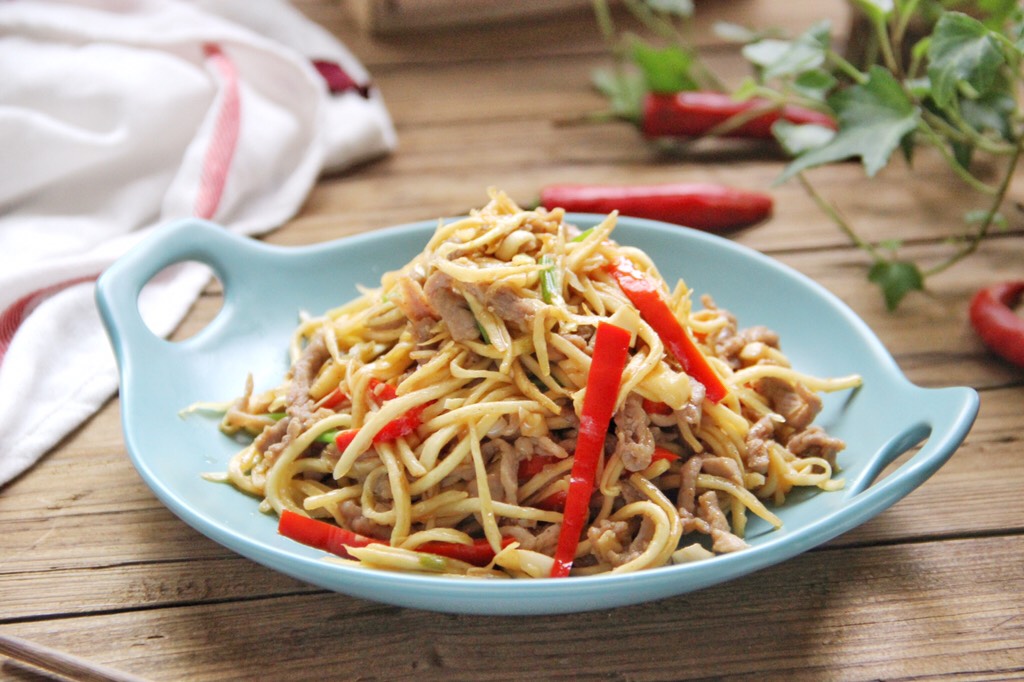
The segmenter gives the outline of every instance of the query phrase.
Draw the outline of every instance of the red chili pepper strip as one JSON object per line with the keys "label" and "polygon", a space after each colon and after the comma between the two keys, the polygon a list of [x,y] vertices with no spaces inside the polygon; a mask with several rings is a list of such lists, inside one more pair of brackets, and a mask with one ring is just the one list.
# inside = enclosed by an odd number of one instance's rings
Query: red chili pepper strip
{"label": "red chili pepper strip", "polygon": [[644,398],[642,401],[642,405],[643,411],[649,414],[667,415],[672,414],[673,410],[667,403],[654,401]]}
{"label": "red chili pepper strip", "polygon": [[1008,361],[1020,367],[1024,367],[1024,319],[1014,311],[1024,295],[1024,280],[999,283],[980,290],[973,297],[969,307],[969,315],[973,327],[984,343],[994,352]]}
{"label": "red chili pepper strip", "polygon": [[[415,407],[384,425],[372,438],[373,443],[383,443],[392,442],[413,432],[423,423],[421,415],[426,405]],[[355,438],[359,430],[358,427],[339,431],[335,437],[335,443],[339,451],[343,451]]]}
{"label": "red chili pepper strip", "polygon": [[359,428],[351,428],[349,429],[341,430],[335,436],[334,441],[339,452],[343,452],[355,438],[358,432]]}
{"label": "red chili pepper strip", "polygon": [[547,208],[560,207],[568,211],[608,214],[615,209],[624,215],[667,222],[713,232],[735,229],[756,224],[770,217],[773,211],[773,200],[770,195],[711,183],[666,183],[651,185],[551,185],[542,189],[540,203]]}
{"label": "red chili pepper strip", "polygon": [[671,355],[675,357],[690,376],[704,385],[708,400],[718,403],[728,394],[728,390],[695,343],[688,335],[665,301],[656,282],[625,259],[620,259],[606,268],[646,322],[655,330]]}
{"label": "red chili pepper strip", "polygon": [[423,404],[410,409],[400,416],[387,423],[373,438],[373,442],[391,442],[401,437],[408,435],[417,429],[422,423],[422,413],[426,408],[428,404]]}
{"label": "red chili pepper strip", "polygon": [[627,359],[631,335],[629,331],[606,322],[600,322],[597,328],[593,354],[580,419],[579,431],[563,516],[551,577],[566,577],[571,569],[583,530],[589,516],[589,504],[594,489],[596,473]]}
{"label": "red chili pepper strip", "polygon": [[[422,413],[430,403],[426,403],[412,408],[386,424],[373,436],[372,441],[376,443],[392,442],[413,432],[422,424]],[[397,393],[394,387],[376,379],[370,379],[369,391],[383,403],[397,397]],[[339,431],[334,438],[337,448],[342,452],[352,441],[358,432],[358,427]]]}
{"label": "red chili pepper strip", "polygon": [[281,514],[277,531],[282,535],[303,544],[346,558],[354,558],[347,551],[347,547],[364,547],[371,544],[389,544],[385,541],[360,535],[336,525],[317,520],[286,509]]}
{"label": "red chili pepper strip", "polygon": [[523,481],[528,480],[543,470],[547,466],[562,460],[552,455],[539,455],[535,454],[530,458],[519,461],[518,472],[518,480]]}
{"label": "red chili pepper strip", "polygon": [[[300,543],[345,558],[354,558],[347,550],[351,547],[363,547],[373,544],[390,545],[387,541],[358,534],[333,524],[322,521],[285,509],[280,515],[278,531],[281,535]],[[475,539],[471,545],[450,542],[432,541],[419,546],[414,551],[433,554],[462,561],[477,566],[486,566],[496,555],[486,539]],[[506,536],[502,541],[502,547],[506,547],[515,540]]]}
{"label": "red chili pepper strip", "polygon": [[565,506],[569,491],[563,490],[554,493],[535,503],[533,506],[539,509],[554,511],[563,511]]}
{"label": "red chili pepper strip", "polygon": [[675,461],[681,458],[679,455],[665,448],[656,446],[652,458],[652,462],[663,460],[670,461]]}
{"label": "red chili pepper strip", "polygon": [[764,113],[758,114],[723,133],[723,136],[768,139],[772,138],[771,127],[779,120],[785,120],[795,124],[813,124],[833,129],[837,128],[835,120],[826,114],[802,107],[792,105],[776,108],[767,100],[756,98],[738,101],[726,93],[696,91],[687,91],[678,93],[664,94],[650,93],[645,97],[641,129],[647,137],[697,137],[705,135],[724,125],[735,116],[748,114],[753,111],[764,109]]}
{"label": "red chili pepper strip", "polygon": [[371,378],[368,385],[369,392],[381,402],[393,399],[398,396],[396,388],[376,378]]}
{"label": "red chili pepper strip", "polygon": [[330,409],[333,409],[348,399],[348,396],[338,388],[336,388],[322,399],[320,406]]}
{"label": "red chili pepper strip", "polygon": [[[414,551],[439,555],[477,566],[485,566],[493,560],[495,552],[486,539],[476,539],[470,544],[463,544],[451,542],[433,541],[425,543],[417,547]],[[515,541],[510,537],[503,537],[501,541],[502,549]]]}

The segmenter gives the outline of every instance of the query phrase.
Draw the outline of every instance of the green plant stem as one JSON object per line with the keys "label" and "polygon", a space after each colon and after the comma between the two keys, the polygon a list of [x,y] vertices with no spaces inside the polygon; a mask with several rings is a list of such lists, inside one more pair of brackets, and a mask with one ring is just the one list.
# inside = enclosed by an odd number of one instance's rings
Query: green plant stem
{"label": "green plant stem", "polygon": [[898,15],[897,21],[892,33],[893,52],[901,55],[903,42],[907,29],[917,7],[919,0],[910,0],[902,9]]}
{"label": "green plant stem", "polygon": [[701,78],[705,87],[709,89],[721,92],[727,92],[728,88],[724,82],[712,71],[695,55],[694,62],[694,66],[699,70]]}
{"label": "green plant stem", "polygon": [[616,41],[615,37],[616,33],[614,23],[608,4],[606,0],[592,0],[595,18],[604,40],[609,49],[613,51],[616,49]]}
{"label": "green plant stem", "polygon": [[950,167],[964,182],[977,191],[986,195],[994,195],[999,190],[979,180],[960,164],[950,152],[941,136],[922,118],[917,128],[934,148],[939,152]]}
{"label": "green plant stem", "polygon": [[966,245],[944,261],[923,272],[923,276],[927,277],[943,271],[975,252],[990,230],[1001,205],[1005,197],[1024,148],[1024,139],[1016,147],[1008,162],[1004,175],[984,219],[979,226],[976,232],[971,236]]}
{"label": "green plant stem", "polygon": [[922,68],[927,62],[926,58],[919,52],[916,51],[911,54],[911,62],[907,68],[906,75],[907,80],[917,79],[921,76]]}
{"label": "green plant stem", "polygon": [[759,117],[770,112],[780,110],[784,105],[780,102],[776,103],[768,103],[764,106],[756,107],[747,110],[733,115],[721,123],[711,128],[704,133],[701,137],[717,137],[726,135],[734,130]]}
{"label": "green plant stem", "polygon": [[832,220],[854,245],[866,252],[877,262],[886,260],[874,245],[862,238],[842,216],[836,207],[821,196],[802,172],[798,172],[796,176],[801,185],[819,208]]}
{"label": "green plant stem", "polygon": [[684,39],[673,23],[659,16],[646,4],[637,0],[623,0],[624,5],[634,17],[655,34],[678,43],[683,43]]}
{"label": "green plant stem", "polygon": [[898,79],[902,78],[902,69],[894,51],[894,47],[888,33],[887,25],[884,19],[880,18],[874,24],[875,29],[881,50],[882,57],[885,64]]}
{"label": "green plant stem", "polygon": [[[592,0],[595,17],[604,40],[612,56],[612,69],[615,80],[619,83],[624,83],[626,78],[624,64],[626,60],[626,54],[622,41],[618,40],[614,21],[607,0]],[[603,121],[615,118],[615,114],[611,112],[600,112],[589,116],[590,122],[597,120]]]}
{"label": "green plant stem", "polygon": [[775,104],[770,110],[781,109],[788,105],[793,105],[829,114],[831,113],[827,106],[821,101],[789,91],[781,92],[765,86],[755,84],[748,93],[744,93],[743,99],[757,97],[771,102]]}
{"label": "green plant stem", "polygon": [[826,57],[829,62],[854,82],[858,84],[863,84],[867,82],[868,76],[862,72],[854,65],[847,60],[838,53],[829,49],[826,53]]}
{"label": "green plant stem", "polygon": [[922,111],[933,128],[940,129],[942,134],[949,139],[972,145],[985,152],[1000,156],[1006,156],[1014,153],[1014,145],[1008,144],[999,144],[979,132],[963,119],[955,108],[950,108],[945,111],[956,125],[952,124],[941,117],[921,107]]}

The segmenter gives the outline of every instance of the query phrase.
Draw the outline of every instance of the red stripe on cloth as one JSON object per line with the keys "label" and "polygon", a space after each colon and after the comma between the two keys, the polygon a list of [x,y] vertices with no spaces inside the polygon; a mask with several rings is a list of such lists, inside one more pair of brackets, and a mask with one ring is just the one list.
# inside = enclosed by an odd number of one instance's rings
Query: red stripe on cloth
{"label": "red stripe on cloth", "polygon": [[209,147],[207,148],[200,179],[200,183],[194,211],[195,216],[204,219],[212,219],[221,200],[239,136],[241,107],[237,67],[221,50],[218,46],[208,44],[203,48],[210,64],[218,75],[221,83],[221,101]]}
{"label": "red stripe on cloth", "polygon": [[[208,219],[213,217],[220,203],[239,136],[241,107],[238,74],[235,64],[215,45],[205,45],[204,53],[221,81],[220,105],[210,142],[203,163],[194,211],[196,217]],[[94,281],[99,275],[93,275],[64,281],[26,294],[0,312],[0,364],[2,364],[11,343],[18,329],[31,312],[44,300],[66,288],[83,282]]]}
{"label": "red stripe on cloth", "polygon": [[326,60],[312,60],[313,65],[326,83],[331,94],[340,94],[350,91],[355,91],[365,98],[369,98],[369,84],[358,84],[338,63]]}
{"label": "red stripe on cloth", "polygon": [[91,275],[64,281],[37,290],[23,296],[9,306],[0,313],[0,364],[2,364],[7,351],[14,336],[21,324],[38,305],[51,296],[71,286],[95,280],[99,275]]}

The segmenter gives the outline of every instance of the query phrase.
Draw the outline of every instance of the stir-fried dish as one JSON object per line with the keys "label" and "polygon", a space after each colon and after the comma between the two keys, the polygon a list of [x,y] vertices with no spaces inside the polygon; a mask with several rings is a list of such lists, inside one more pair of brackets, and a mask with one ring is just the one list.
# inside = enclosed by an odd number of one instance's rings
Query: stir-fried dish
{"label": "stir-fried dish", "polygon": [[242,395],[223,410],[222,431],[253,436],[220,478],[261,499],[263,510],[280,515],[280,533],[366,566],[383,569],[493,577],[549,577],[635,571],[742,550],[751,514],[778,528],[782,521],[771,511],[796,487],[838,488],[836,457],[845,444],[812,423],[822,406],[820,393],[856,387],[859,377],[817,378],[792,369],[775,333],[763,326],[739,327],[736,318],[705,295],[697,309],[684,282],[669,288],[646,253],[613,241],[615,213],[585,232],[566,222],[562,209],[523,210],[502,193],[492,192],[490,203],[464,218],[441,223],[419,256],[346,305],[300,321],[292,343],[290,368],[280,385],[256,393],[250,377]]}

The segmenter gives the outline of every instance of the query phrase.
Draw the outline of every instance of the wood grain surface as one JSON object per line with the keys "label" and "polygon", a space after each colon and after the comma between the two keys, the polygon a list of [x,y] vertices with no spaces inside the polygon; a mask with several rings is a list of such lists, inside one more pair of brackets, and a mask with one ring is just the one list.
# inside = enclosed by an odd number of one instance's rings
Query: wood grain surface
{"label": "wood grain surface", "polygon": [[[397,608],[329,593],[261,567],[212,543],[175,518],[142,483],[125,454],[116,398],[29,471],[0,491],[0,632],[38,642],[150,680],[332,679],[353,680],[443,679],[448,680],[579,679],[1024,680],[1024,373],[988,354],[969,327],[966,310],[971,293],[988,282],[1024,276],[1024,178],[1016,178],[1008,208],[1010,226],[891,315],[865,276],[866,262],[795,183],[771,185],[785,162],[769,144],[702,144],[668,155],[645,144],[627,124],[580,122],[603,104],[589,86],[590,72],[608,61],[589,12],[571,12],[539,21],[375,38],[360,32],[345,1],[301,0],[297,6],[341,38],[371,71],[396,122],[400,146],[392,156],[319,181],[299,214],[265,241],[287,245],[315,243],[404,222],[456,214],[483,203],[490,185],[528,203],[546,183],[708,180],[771,191],[777,204],[774,219],[732,237],[801,271],[841,297],[872,327],[912,382],[929,387],[969,384],[981,392],[981,412],[964,445],[930,481],[881,516],[814,551],[728,584],[649,604],[573,615],[521,618],[454,616]],[[922,154],[911,170],[898,163],[870,181],[854,163],[813,171],[815,184],[870,238],[901,237],[914,258],[939,260],[973,200],[935,158]],[[847,9],[842,1],[703,0],[697,4],[701,27],[720,19],[798,29],[828,17],[841,40]],[[738,79],[744,69],[734,49],[703,30],[696,32],[715,68]],[[211,285],[176,334],[188,336],[212,318],[219,306],[218,289]],[[0,679],[43,679],[1,661]]]}

